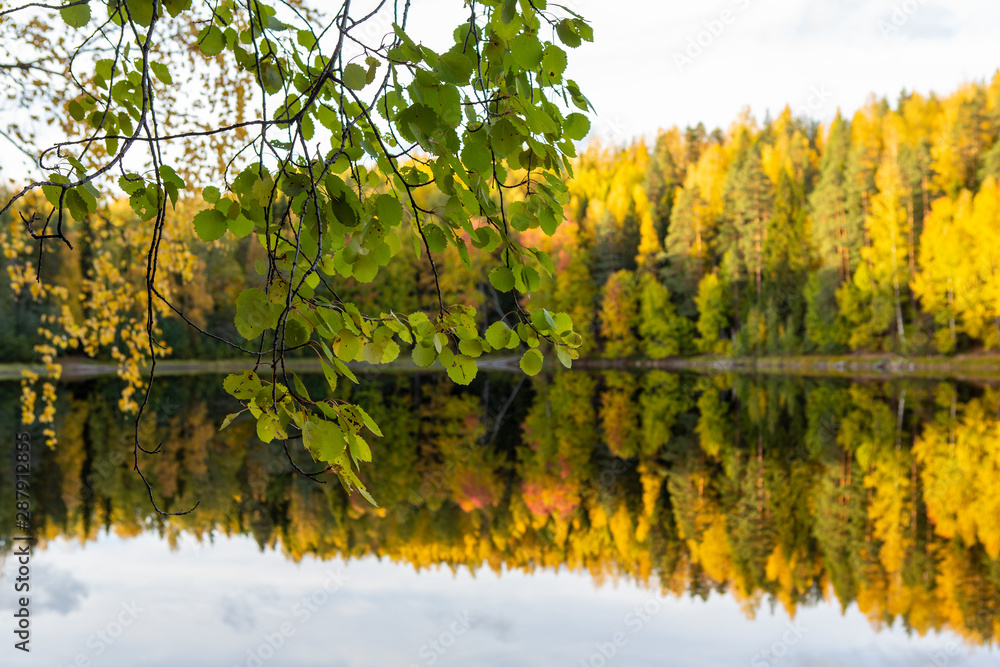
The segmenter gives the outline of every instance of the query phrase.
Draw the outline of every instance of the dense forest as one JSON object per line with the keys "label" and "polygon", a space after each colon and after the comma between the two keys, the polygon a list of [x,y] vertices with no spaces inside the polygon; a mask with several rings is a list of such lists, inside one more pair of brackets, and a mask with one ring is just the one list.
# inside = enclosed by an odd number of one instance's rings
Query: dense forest
{"label": "dense forest", "polygon": [[[828,126],[793,116],[789,109],[761,123],[745,112],[726,131],[692,127],[662,131],[649,146],[643,139],[625,147],[590,144],[576,159],[565,209],[568,221],[549,238],[539,228],[522,231],[553,257],[552,276],[543,275],[530,305],[571,313],[591,355],[658,358],[698,353],[757,355],[883,351],[905,354],[948,353],[1000,346],[1000,74],[991,83],[966,85],[946,97],[903,93],[895,103],[873,99],[849,118],[839,114]],[[38,324],[46,319],[52,332],[39,350],[47,360],[70,346],[122,361],[134,354],[143,333],[143,260],[149,236],[124,200],[74,225],[75,250],[51,247],[42,264],[43,287],[33,283],[38,253],[14,215],[2,227],[7,280],[0,290],[0,357],[11,361],[37,358]],[[172,213],[162,256],[163,288],[193,323],[221,336],[233,336],[234,299],[241,287],[261,281],[263,256],[248,237],[203,244],[196,239],[184,201]],[[390,244],[397,257],[370,285],[345,281],[342,293],[377,311],[431,309],[434,302],[432,266],[414,247],[408,229]],[[489,283],[482,256],[448,247],[436,260],[446,298],[482,305],[495,320],[511,309]],[[163,307],[160,334],[175,357],[208,358],[229,355],[223,343],[204,337]],[[101,320],[104,305],[135,301],[135,316]],[[423,191],[421,206],[443,213],[448,197]]]}
{"label": "dense forest", "polygon": [[[153,529],[186,550],[215,534],[248,535],[294,559],[377,555],[423,567],[558,568],[587,572],[599,582],[625,577],[674,595],[728,591],[752,614],[768,599],[794,611],[832,594],[845,607],[853,603],[877,625],[898,622],[919,633],[947,627],[974,643],[995,643],[1000,635],[1000,486],[1000,392],[994,387],[912,381],[854,383],[777,378],[762,383],[742,377],[574,371],[523,381],[511,375],[483,375],[469,389],[456,387],[442,375],[381,375],[358,387],[342,386],[339,397],[359,402],[392,436],[373,446],[374,464],[360,471],[380,507],[373,507],[335,482],[320,485],[293,471],[291,460],[311,470],[316,465],[297,449],[286,459],[280,442],[260,443],[247,415],[218,431],[233,401],[214,383],[195,377],[156,384],[141,437],[164,448],[144,468],[166,510],[201,503],[194,514],[166,518],[155,514],[131,465],[132,424],[112,407],[121,383],[107,380],[65,384],[57,403],[58,448],[34,447],[32,517],[42,542],[61,536],[88,542],[106,530],[127,538]],[[14,391],[0,397],[0,427],[14,433],[18,406]],[[0,562],[10,547],[14,516],[6,513],[0,523]],[[0,503],[13,504],[13,480],[0,478]],[[14,438],[0,441],[0,456],[11,456]],[[310,387],[322,385],[322,376],[307,376]]]}
{"label": "dense forest", "polygon": [[[839,115],[827,126],[783,112],[760,123],[745,112],[726,131],[699,126],[660,132],[654,141],[615,147],[592,143],[575,158],[564,205],[567,222],[531,228],[512,192],[505,204],[511,227],[529,247],[545,251],[530,282],[530,309],[568,313],[583,336],[583,356],[650,359],[697,354],[748,356],[885,352],[910,355],[972,351],[1000,347],[1000,73],[989,83],[971,83],[945,97],[902,94],[895,103],[873,99],[849,118]],[[191,221],[203,202],[182,196],[169,210],[158,245],[158,291],[173,305],[154,299],[156,346],[147,341],[145,275],[153,229],[137,218],[144,201],[120,199],[66,223],[74,248],[50,242],[41,256],[22,222],[47,204],[40,193],[27,198],[0,223],[0,245],[6,280],[0,280],[0,360],[45,362],[48,379],[26,370],[21,389],[24,423],[41,422],[49,444],[55,444],[53,421],[61,357],[83,355],[117,361],[125,386],[116,404],[126,412],[136,410],[149,353],[191,359],[227,358],[235,353],[221,340],[242,341],[233,322],[238,298],[243,288],[262,285],[269,270],[266,254],[247,229],[206,244]],[[368,313],[436,311],[438,282],[445,303],[477,305],[481,330],[517,310],[512,293],[496,291],[487,272],[500,262],[463,228],[447,229],[463,242],[435,244],[434,265],[407,224],[386,235],[385,245],[394,257],[368,284],[344,277],[327,299],[352,301]],[[414,192],[419,207],[440,217],[427,231],[444,235],[454,199],[431,187]],[[203,196],[217,200],[221,191],[205,189]]]}
{"label": "dense forest", "polygon": [[[789,109],[760,123],[745,112],[726,130],[692,127],[661,131],[654,141],[614,147],[592,142],[576,159],[565,209],[568,221],[549,238],[539,228],[522,230],[553,257],[552,276],[543,275],[530,305],[569,313],[588,340],[584,353],[613,357],[661,357],[699,353],[758,355],[884,351],[905,354],[949,353],[1000,346],[1000,74],[989,84],[971,83],[945,97],[903,93],[895,103],[873,99],[850,117],[839,115],[828,126],[793,116]],[[0,358],[7,360],[52,359],[71,347],[121,361],[138,354],[144,332],[143,266],[149,235],[124,199],[72,225],[75,250],[50,245],[41,265],[44,285],[33,283],[38,253],[15,214],[6,220],[1,233],[7,279],[0,288]],[[234,302],[240,288],[261,282],[264,258],[248,236],[204,243],[196,239],[184,199],[171,213],[161,256],[162,287],[194,325],[234,339]],[[370,285],[346,280],[341,293],[369,306],[371,311],[433,309],[433,274],[426,255],[420,256],[407,230],[389,244],[397,256]],[[487,319],[498,319],[513,306],[489,284],[484,257],[447,247],[436,259],[446,297],[483,306]],[[223,343],[204,337],[163,307],[160,335],[174,357],[210,358],[230,355]],[[422,191],[421,206],[444,214],[449,199],[439,192]],[[121,316],[120,303],[135,302],[133,316]],[[45,323],[48,340],[38,340],[40,323]]]}

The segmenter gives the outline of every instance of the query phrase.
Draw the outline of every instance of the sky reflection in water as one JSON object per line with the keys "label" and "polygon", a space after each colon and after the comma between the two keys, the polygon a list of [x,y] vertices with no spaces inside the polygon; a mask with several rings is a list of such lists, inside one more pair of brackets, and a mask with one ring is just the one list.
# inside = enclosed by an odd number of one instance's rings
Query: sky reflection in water
{"label": "sky reflection in water", "polygon": [[[184,539],[173,553],[165,542],[150,534],[128,539],[105,535],[84,548],[60,538],[35,556],[33,575],[37,585],[32,652],[27,661],[7,644],[0,651],[4,664],[66,666],[83,656],[97,666],[242,666],[266,665],[303,667],[421,665],[629,665],[923,665],[946,659],[948,665],[996,665],[997,650],[965,647],[957,636],[947,632],[916,638],[898,627],[877,632],[855,606],[842,616],[836,602],[801,608],[792,623],[780,606],[772,612],[764,605],[754,620],[747,619],[732,596],[713,594],[708,599],[663,597],[624,581],[597,587],[588,576],[568,572],[504,573],[433,570],[416,573],[411,566],[368,557],[348,563],[307,558],[297,565],[271,549],[263,552],[247,537],[223,538],[206,547]],[[123,606],[139,613],[118,635]],[[616,633],[620,633],[613,657],[602,662],[601,649],[610,654]],[[3,600],[4,617],[12,607],[6,585]],[[6,563],[4,581],[10,581],[11,565]],[[782,659],[762,653],[771,647]]]}

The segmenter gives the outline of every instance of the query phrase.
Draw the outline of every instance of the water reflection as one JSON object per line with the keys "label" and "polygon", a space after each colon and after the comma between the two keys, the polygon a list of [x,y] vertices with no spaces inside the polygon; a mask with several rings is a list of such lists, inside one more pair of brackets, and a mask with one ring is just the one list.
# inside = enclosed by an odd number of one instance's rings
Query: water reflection
{"label": "water reflection", "polygon": [[[1000,394],[995,387],[915,382],[823,382],[784,378],[704,377],[653,372],[565,373],[521,385],[516,377],[489,376],[464,392],[437,375],[374,377],[351,396],[368,410],[386,433],[364,478],[382,507],[345,495],[334,478],[318,485],[295,474],[279,443],[261,444],[247,420],[216,430],[233,405],[212,379],[171,379],[156,386],[144,441],[163,442],[163,454],[145,459],[146,473],[167,509],[202,503],[195,513],[167,521],[152,515],[144,487],[131,469],[131,427],[114,413],[117,387],[106,381],[66,385],[59,401],[59,446],[51,452],[35,447],[32,513],[42,541],[62,536],[87,542],[104,530],[126,537],[155,531],[170,541],[208,539],[214,534],[245,535],[292,558],[377,555],[413,565],[524,570],[564,567],[600,582],[625,578],[674,595],[726,592],[751,616],[767,601],[781,604],[790,615],[832,595],[844,609],[854,602],[876,628],[898,621],[921,635],[933,629],[953,630],[972,644],[997,644],[1000,624]],[[8,434],[16,431],[16,392],[9,391],[0,407],[0,428]],[[0,506],[14,505],[9,476],[0,481]],[[1,545],[9,545],[13,518],[3,514]],[[11,458],[12,438],[3,438],[0,455]],[[291,448],[297,466],[310,465]]]}

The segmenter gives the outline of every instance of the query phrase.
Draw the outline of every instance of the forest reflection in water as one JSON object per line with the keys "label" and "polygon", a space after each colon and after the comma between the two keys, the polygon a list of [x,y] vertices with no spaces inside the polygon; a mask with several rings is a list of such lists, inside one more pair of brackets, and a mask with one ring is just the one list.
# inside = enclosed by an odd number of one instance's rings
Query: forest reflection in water
{"label": "forest reflection in water", "polygon": [[[221,420],[235,407],[216,377],[162,379],[156,384],[142,437],[148,446],[163,442],[162,454],[144,458],[144,469],[165,509],[178,510],[200,503],[195,513],[166,520],[154,514],[141,481],[131,469],[132,425],[116,413],[117,383],[100,381],[63,385],[58,399],[57,448],[34,447],[32,514],[41,543],[62,536],[89,542],[105,529],[125,537],[153,531],[172,541],[210,539],[212,534],[250,535],[262,546],[276,547],[292,559],[377,555],[413,565],[525,570],[565,568],[588,573],[597,583],[624,577],[666,594],[707,596],[713,590],[730,594],[752,615],[767,601],[780,603],[789,612],[834,596],[843,608],[855,603],[876,628],[898,621],[922,635],[933,629],[950,629],[975,645],[996,645],[1000,627],[1000,398],[997,387],[909,380],[859,382],[646,373],[572,371],[526,381],[508,375],[487,375],[465,391],[438,375],[372,375],[358,388],[341,389],[370,412],[387,436],[374,446],[374,462],[361,471],[380,508],[346,495],[333,477],[321,485],[297,475],[279,443],[262,444],[242,417],[220,432]],[[17,393],[9,390],[0,403],[0,428],[7,434],[19,431]],[[0,550],[9,551],[14,518],[5,514],[0,525]],[[14,506],[9,475],[0,481],[0,505]],[[2,438],[0,455],[11,461],[13,438]],[[294,463],[310,470],[310,462],[291,446]]]}

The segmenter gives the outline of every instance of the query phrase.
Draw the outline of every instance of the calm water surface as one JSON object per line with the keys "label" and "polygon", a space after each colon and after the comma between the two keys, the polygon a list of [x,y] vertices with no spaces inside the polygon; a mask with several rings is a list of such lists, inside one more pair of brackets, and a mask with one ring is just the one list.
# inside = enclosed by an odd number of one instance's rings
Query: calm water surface
{"label": "calm water surface", "polygon": [[[242,418],[220,433],[217,427],[234,406],[215,377],[160,380],[142,437],[151,446],[163,441],[163,453],[142,461],[157,496],[169,510],[200,504],[195,513],[167,520],[155,515],[131,466],[130,426],[114,412],[118,387],[109,380],[64,385],[60,393],[57,448],[48,451],[33,430],[32,512],[40,544],[32,560],[32,653],[13,651],[14,512],[0,511],[2,664],[131,666],[494,665],[1000,665],[1000,393],[994,386],[907,381],[858,383],[681,375],[571,372],[524,383],[512,376],[488,376],[464,391],[433,375],[372,378],[347,398],[362,402],[385,432],[365,479],[381,507],[345,495],[334,479],[318,485],[297,475],[278,444],[261,444]],[[16,383],[0,392],[0,454],[7,472],[0,481],[0,507],[13,507],[13,434],[19,430]],[[310,466],[292,446],[297,465]]]}

